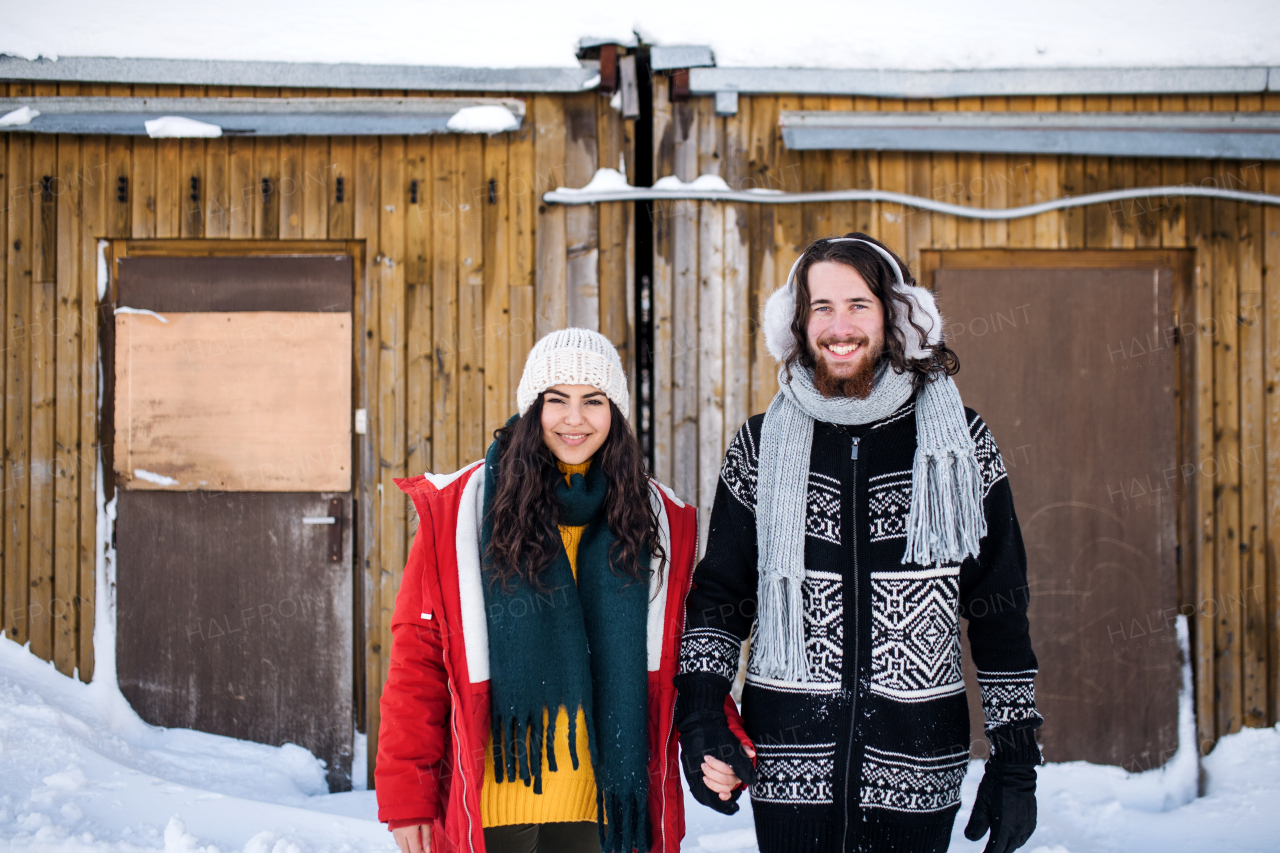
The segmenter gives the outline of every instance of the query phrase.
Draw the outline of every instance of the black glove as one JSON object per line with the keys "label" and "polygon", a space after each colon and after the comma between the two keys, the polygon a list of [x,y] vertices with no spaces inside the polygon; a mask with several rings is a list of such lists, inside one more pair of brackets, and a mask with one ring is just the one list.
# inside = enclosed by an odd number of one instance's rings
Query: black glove
{"label": "black glove", "polygon": [[724,814],[733,815],[739,810],[738,800],[743,789],[739,788],[731,793],[729,800],[721,800],[720,795],[705,785],[701,768],[705,756],[714,757],[728,764],[741,781],[748,785],[755,784],[756,776],[752,760],[729,727],[724,712],[703,710],[690,714],[679,722],[682,765],[693,796],[700,803]]}
{"label": "black glove", "polygon": [[1011,853],[1024,845],[1036,828],[1037,808],[1035,795],[1036,771],[1034,765],[1008,764],[992,759],[987,761],[971,817],[964,831],[965,838],[977,842],[990,828],[990,837],[983,853]]}

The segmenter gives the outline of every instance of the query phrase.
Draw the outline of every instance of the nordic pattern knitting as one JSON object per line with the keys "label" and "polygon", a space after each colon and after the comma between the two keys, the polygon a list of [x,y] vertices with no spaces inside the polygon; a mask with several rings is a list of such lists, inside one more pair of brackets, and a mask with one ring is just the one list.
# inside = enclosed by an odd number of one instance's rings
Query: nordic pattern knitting
{"label": "nordic pattern knitting", "polygon": [[[814,387],[812,371],[799,365],[779,370],[779,390],[766,413],[761,434],[757,500],[758,592],[758,662],[764,676],[795,682],[809,682],[804,652],[802,584],[804,579],[804,543],[809,461],[815,420],[841,425],[866,424],[889,416],[913,396],[912,377],[883,366],[868,398],[826,398]],[[913,498],[907,522],[907,545],[902,561],[927,566],[976,556],[987,527],[983,513],[981,476],[959,393],[949,376],[939,375],[917,392],[916,413],[918,441],[913,470]]]}
{"label": "nordic pattern knitting", "polygon": [[517,390],[518,412],[523,415],[543,391],[556,385],[589,385],[599,389],[617,406],[624,418],[629,417],[629,396],[626,378],[619,355],[610,341],[602,334],[587,329],[570,328],[550,333],[537,342],[529,353]]}

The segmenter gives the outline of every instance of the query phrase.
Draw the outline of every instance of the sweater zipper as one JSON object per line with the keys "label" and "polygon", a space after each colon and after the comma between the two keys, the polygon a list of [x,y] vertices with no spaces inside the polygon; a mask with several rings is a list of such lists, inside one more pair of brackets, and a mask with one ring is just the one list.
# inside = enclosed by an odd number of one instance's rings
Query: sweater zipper
{"label": "sweater zipper", "polygon": [[860,576],[857,557],[857,474],[860,437],[852,436],[850,459],[852,468],[849,530],[853,567],[852,577],[853,599],[853,665],[854,671],[846,763],[844,794],[844,829],[841,850],[847,851],[850,822],[851,777],[855,742],[860,661],[859,654],[859,598]]}

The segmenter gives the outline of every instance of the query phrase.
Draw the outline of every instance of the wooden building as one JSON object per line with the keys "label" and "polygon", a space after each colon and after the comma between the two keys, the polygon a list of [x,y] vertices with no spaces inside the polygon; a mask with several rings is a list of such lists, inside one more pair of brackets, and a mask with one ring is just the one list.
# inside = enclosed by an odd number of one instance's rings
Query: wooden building
{"label": "wooden building", "polygon": [[[636,425],[649,444],[655,476],[708,510],[724,448],[744,419],[767,408],[777,381],[754,318],[810,239],[862,230],[899,251],[923,285],[936,287],[963,362],[1036,351],[1038,334],[978,341],[976,319],[1013,329],[1026,302],[984,303],[1000,275],[1016,301],[1040,280],[1065,283],[1033,294],[1079,340],[1108,317],[1106,295],[1084,305],[1052,301],[1078,279],[1096,294],[1127,294],[1110,313],[1153,311],[1141,353],[1123,327],[1090,352],[1108,369],[1141,363],[1151,370],[1112,393],[1147,394],[1131,413],[1147,430],[1096,459],[1152,452],[1135,471],[1095,471],[1111,486],[1096,501],[1122,529],[1141,506],[1164,506],[1148,532],[1160,550],[1126,586],[1088,585],[1119,558],[1111,553],[1056,577],[1032,574],[1032,613],[1068,612],[1042,644],[1042,697],[1048,660],[1079,681],[1102,658],[1160,673],[1150,683],[1123,673],[1094,685],[1099,694],[1050,697],[1051,708],[1106,707],[1096,726],[1129,725],[1137,734],[1090,751],[1063,737],[1047,753],[1140,767],[1161,765],[1176,745],[1177,615],[1188,616],[1200,750],[1243,725],[1274,725],[1280,712],[1280,302],[1280,207],[1171,193],[989,221],[874,200],[788,199],[795,193],[881,190],[990,211],[1117,189],[1178,185],[1280,196],[1278,156],[1016,153],[990,132],[955,148],[904,150],[850,142],[786,144],[791,128],[874,113],[921,113],[916,129],[946,113],[997,114],[1197,114],[1263,115],[1280,107],[1266,69],[886,74],[712,68],[708,50],[593,46],[582,69],[477,70],[64,59],[54,64],[0,58],[0,114],[30,103],[71,130],[0,133],[4,290],[3,632],[70,676],[93,677],[95,607],[129,613],[114,652],[126,696],[152,695],[137,669],[169,645],[188,657],[243,654],[212,630],[263,630],[294,592],[241,587],[180,618],[171,610],[191,589],[168,589],[166,606],[129,561],[157,563],[168,516],[128,519],[118,493],[267,494],[262,485],[155,483],[119,460],[119,399],[121,329],[161,328],[153,317],[116,311],[350,313],[350,478],[302,485],[286,476],[273,491],[308,490],[332,503],[278,510],[334,519],[315,542],[352,571],[332,580],[325,625],[343,633],[342,606],[350,606],[348,651],[316,664],[352,695],[350,714],[375,754],[380,688],[387,675],[388,621],[416,520],[392,479],[424,471],[449,472],[478,457],[510,413],[524,355],[540,334],[568,325],[595,327],[613,339],[631,370]],[[140,129],[151,99],[263,99],[238,115],[283,116],[275,129],[213,138],[151,139]],[[638,188],[664,177],[720,176],[729,192],[563,204],[543,197],[557,187],[585,187],[599,168],[619,169]],[[490,135],[372,123],[371,114],[447,115],[467,105],[509,105],[519,128]],[[983,399],[1018,495],[1019,461],[1036,470],[1034,442],[1003,440],[998,418],[1025,397],[967,383],[972,371],[957,378],[965,395]],[[347,260],[350,296],[319,303],[306,272],[263,273],[272,258]],[[1045,531],[1044,548],[1069,548],[1076,533],[1141,551],[1122,535],[1068,518]],[[243,728],[232,697],[210,718],[154,719],[269,740],[282,734]],[[216,293],[232,279],[261,282],[220,303],[192,284],[188,300],[139,305],[185,277]],[[108,506],[117,511],[118,587],[103,591],[103,537]],[[88,123],[94,108],[71,99],[108,97],[128,132]],[[184,510],[191,537],[226,536],[199,526],[217,513],[207,502]],[[287,280],[313,296],[260,303],[249,297]],[[395,101],[384,110],[354,111],[355,98]],[[244,561],[213,548],[201,567]],[[317,734],[339,766],[350,756]],[[207,272],[234,261],[252,272]]]}

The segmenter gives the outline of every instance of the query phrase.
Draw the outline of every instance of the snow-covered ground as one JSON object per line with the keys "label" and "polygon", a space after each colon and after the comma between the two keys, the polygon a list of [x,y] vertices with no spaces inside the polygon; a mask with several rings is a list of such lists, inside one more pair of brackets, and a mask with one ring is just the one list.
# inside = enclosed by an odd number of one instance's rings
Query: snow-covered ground
{"label": "snow-covered ground", "polygon": [[[135,715],[114,686],[100,681],[89,686],[65,677],[12,642],[0,638],[0,850],[124,853],[159,850],[169,853],[372,853],[395,850],[389,833],[377,821],[373,792],[325,795],[322,765],[300,746],[270,747],[202,733],[148,726]],[[1207,794],[1185,805],[1186,774],[1158,771],[1133,776],[1118,769],[1077,763],[1046,766],[1041,770],[1039,793],[1040,827],[1025,849],[1033,853],[1245,851],[1275,851],[1280,837],[1280,729],[1247,730],[1227,738],[1202,762]],[[688,801],[686,850],[698,853],[750,853],[755,850],[749,806],[730,818]],[[964,802],[951,850],[975,853],[983,849],[960,835],[981,775],[981,764],[975,761],[963,788]]]}

